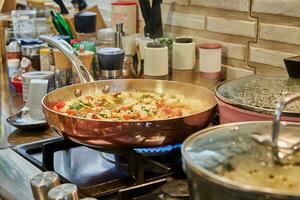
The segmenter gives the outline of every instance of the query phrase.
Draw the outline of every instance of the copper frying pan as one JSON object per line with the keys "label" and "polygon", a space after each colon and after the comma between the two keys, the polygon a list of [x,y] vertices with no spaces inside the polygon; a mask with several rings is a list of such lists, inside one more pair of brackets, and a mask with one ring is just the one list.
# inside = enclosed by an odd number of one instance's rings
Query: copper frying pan
{"label": "copper frying pan", "polygon": [[[150,147],[182,142],[186,138],[193,133],[208,126],[212,119],[215,113],[217,104],[213,92],[199,86],[172,81],[136,79],[124,79],[87,82],[92,80],[91,76],[85,72],[87,71],[71,48],[65,49],[66,44],[59,44],[64,43],[54,38],[47,36],[40,36],[41,39],[58,48],[66,54],[71,60],[79,72],[83,72],[86,74],[79,77],[84,83],[68,86],[55,90],[47,94],[43,99],[42,103],[45,116],[47,122],[51,127],[65,136],[76,142],[103,148],[122,148],[145,147]],[[82,93],[82,95],[96,93],[107,92],[108,88],[112,92],[128,91],[133,90],[147,90],[161,93],[168,92],[176,92],[183,95],[187,98],[202,99],[208,102],[208,106],[200,112],[187,116],[176,118],[162,120],[142,121],[111,121],[97,120],[68,116],[58,112],[54,111],[53,106],[58,102],[62,100],[66,101],[75,97],[75,94]]]}

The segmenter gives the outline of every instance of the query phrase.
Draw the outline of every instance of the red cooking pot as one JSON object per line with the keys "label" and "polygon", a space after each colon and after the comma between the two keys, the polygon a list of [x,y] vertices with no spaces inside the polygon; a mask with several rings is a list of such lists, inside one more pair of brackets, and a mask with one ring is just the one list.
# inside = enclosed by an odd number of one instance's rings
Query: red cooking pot
{"label": "red cooking pot", "polygon": [[[234,122],[249,121],[264,121],[273,119],[273,116],[275,108],[275,104],[282,98],[292,94],[299,93],[300,91],[300,79],[293,79],[283,75],[254,75],[224,82],[218,85],[216,89],[216,94],[221,124]],[[284,110],[283,121],[300,122],[300,102],[294,102]]]}

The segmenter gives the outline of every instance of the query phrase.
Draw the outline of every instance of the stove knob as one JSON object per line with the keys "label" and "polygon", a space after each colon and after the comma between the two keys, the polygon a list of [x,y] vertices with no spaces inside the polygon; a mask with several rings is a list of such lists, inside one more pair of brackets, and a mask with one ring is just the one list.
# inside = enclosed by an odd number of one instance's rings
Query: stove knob
{"label": "stove knob", "polygon": [[64,183],[66,184],[62,184],[51,189],[48,193],[48,200],[79,200],[78,189],[76,185],[68,183]]}
{"label": "stove knob", "polygon": [[45,200],[49,199],[47,197],[48,191],[54,187],[59,185],[60,183],[59,177],[56,173],[51,171],[47,171],[39,174],[33,177],[30,181],[30,183],[34,199],[37,200]]}

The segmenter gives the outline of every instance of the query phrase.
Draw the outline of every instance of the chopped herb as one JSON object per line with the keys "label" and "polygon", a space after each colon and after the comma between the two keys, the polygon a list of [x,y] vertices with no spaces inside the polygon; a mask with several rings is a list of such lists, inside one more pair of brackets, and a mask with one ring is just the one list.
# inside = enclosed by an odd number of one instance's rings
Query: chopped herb
{"label": "chopped herb", "polygon": [[83,106],[80,104],[72,104],[74,105],[70,105],[69,108],[70,109],[76,110],[80,110]]}

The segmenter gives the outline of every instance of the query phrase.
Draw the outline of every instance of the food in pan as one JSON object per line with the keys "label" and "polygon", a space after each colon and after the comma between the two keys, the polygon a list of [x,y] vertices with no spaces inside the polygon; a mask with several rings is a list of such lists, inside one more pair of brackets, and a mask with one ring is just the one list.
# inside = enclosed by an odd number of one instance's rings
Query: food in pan
{"label": "food in pan", "polygon": [[[228,164],[220,169],[218,169],[218,174],[222,176],[230,179],[235,182],[247,185],[258,187],[262,187],[280,190],[287,192],[298,193],[300,188],[299,173],[300,167],[297,165],[286,165],[284,166],[280,165],[276,165],[271,162],[257,162],[257,158],[253,156],[242,155],[231,159],[230,164],[231,167],[228,167]],[[244,158],[247,157],[247,159]]]}
{"label": "food in pan", "polygon": [[75,116],[89,119],[110,120],[145,120],[166,119],[185,116],[204,110],[210,104],[202,100],[188,99],[183,96],[184,95],[167,93],[163,94],[149,91],[128,91],[124,92],[112,93],[93,95],[86,95],[63,102],[63,100],[54,106],[54,110],[58,112],[63,113],[69,116]]}

